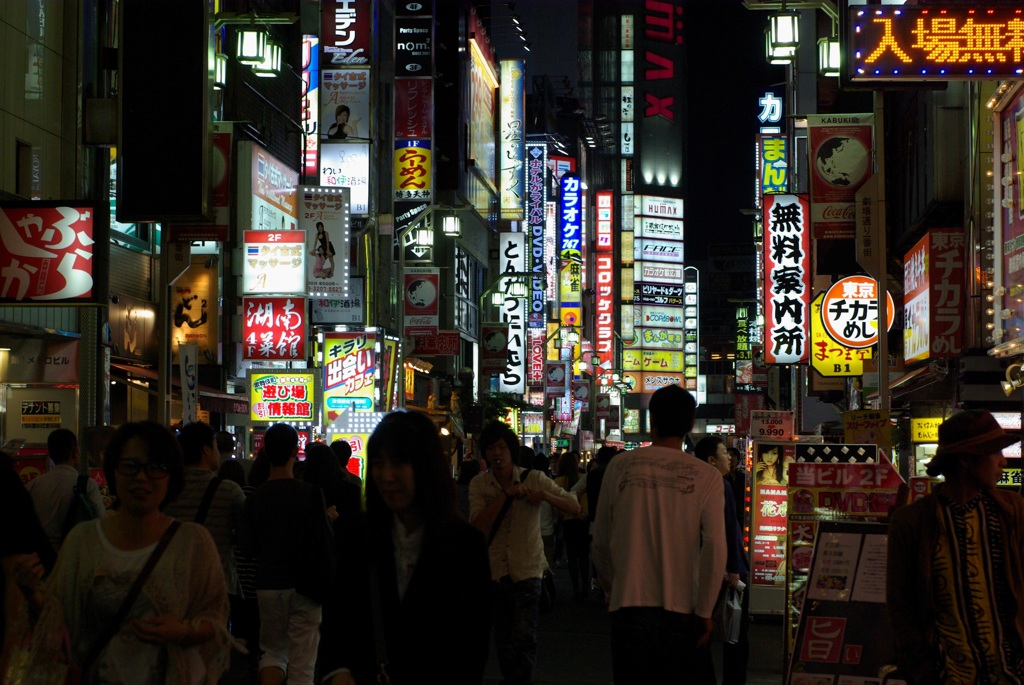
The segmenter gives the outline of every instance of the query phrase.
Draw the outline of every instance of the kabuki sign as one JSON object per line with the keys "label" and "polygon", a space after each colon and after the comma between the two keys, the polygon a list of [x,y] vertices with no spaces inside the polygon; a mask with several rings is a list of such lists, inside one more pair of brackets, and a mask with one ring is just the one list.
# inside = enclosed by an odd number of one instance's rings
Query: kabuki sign
{"label": "kabuki sign", "polygon": [[765,361],[771,364],[796,364],[807,362],[809,350],[810,264],[810,225],[808,200],[804,195],[767,195],[763,202],[765,283],[764,290],[767,303],[765,315]]}
{"label": "kabuki sign", "polygon": [[[826,332],[830,338],[841,345],[857,349],[871,346],[878,342],[878,318],[877,281],[867,276],[851,276],[842,279],[830,287],[826,293],[821,310],[822,320]],[[891,328],[894,318],[894,301],[887,292],[887,330]]]}

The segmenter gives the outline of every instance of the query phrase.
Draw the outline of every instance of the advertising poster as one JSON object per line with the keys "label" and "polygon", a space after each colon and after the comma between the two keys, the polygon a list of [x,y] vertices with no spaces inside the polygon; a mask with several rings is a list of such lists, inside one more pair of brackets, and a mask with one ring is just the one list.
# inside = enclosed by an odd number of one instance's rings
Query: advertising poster
{"label": "advertising poster", "polygon": [[414,139],[423,138],[428,139],[432,137],[433,80],[429,78],[408,78],[396,77],[394,83],[394,138],[399,139]]}
{"label": "advertising poster", "polygon": [[809,156],[811,169],[810,184],[811,214],[815,239],[854,239],[856,230],[855,219],[855,193],[872,173],[873,139],[873,114],[808,115]]}
{"label": "advertising poster", "polygon": [[395,140],[394,161],[394,201],[420,200],[428,200],[432,198],[432,161],[431,140],[410,139],[408,140]]}
{"label": "advertising poster", "polygon": [[291,422],[300,423],[309,423],[313,421],[313,398],[314,378],[312,372],[285,370],[271,372],[258,370],[250,370],[250,420],[255,423]]}
{"label": "advertising poster", "polygon": [[754,442],[753,463],[753,498],[751,508],[751,544],[750,555],[751,585],[783,588],[785,584],[785,571],[788,499],[786,466],[794,461],[796,444],[792,442],[759,442]]}
{"label": "advertising poster", "polygon": [[350,333],[324,332],[324,423],[332,423],[342,411],[350,409],[372,411],[374,407],[375,389],[374,377],[376,372],[375,338],[365,333],[354,332]]}
{"label": "advertising poster", "polygon": [[881,521],[895,504],[902,478],[889,463],[824,463],[796,462],[789,467],[788,545],[787,557],[790,561],[787,571],[787,656],[791,656],[801,611],[807,596],[812,599],[833,598],[851,587],[838,573],[819,573],[817,585],[808,586],[812,559],[815,555],[815,543],[821,523],[825,521]]}
{"label": "advertising poster", "polygon": [[306,297],[243,297],[242,333],[243,337],[243,360],[256,360],[297,361],[306,359]]}
{"label": "advertising poster", "polygon": [[[822,521],[810,565],[806,610],[801,616],[787,670],[786,685],[816,685],[826,683],[838,685],[883,685],[882,673],[895,664],[894,640],[887,620],[881,619],[885,612],[885,588],[887,553],[887,528],[886,524],[842,521]],[[884,683],[906,683],[897,679],[886,679]]]}
{"label": "advertising poster", "polygon": [[326,141],[321,144],[319,186],[337,188],[346,187],[350,189],[350,206],[352,215],[365,217],[369,212],[369,192],[370,144],[365,142],[336,142]]}
{"label": "advertising poster", "polygon": [[219,291],[216,265],[206,266],[209,255],[193,255],[189,266],[181,277],[171,286],[172,308],[170,341],[173,361],[178,362],[178,345],[192,343],[198,346],[198,363],[220,364],[219,311]]}
{"label": "advertising poster", "polygon": [[[350,188],[330,188],[302,187],[299,192],[299,228],[305,232],[307,290],[311,297],[319,297],[339,299],[348,297],[350,281]],[[324,321],[324,323],[343,323],[334,321]]]}
{"label": "advertising poster", "polygon": [[403,274],[404,310],[404,332],[405,336],[428,335],[436,335],[438,330],[439,292],[439,269],[423,267],[410,268],[406,267]]}
{"label": "advertising poster", "polygon": [[16,205],[5,204],[0,210],[0,300],[21,302],[38,301],[87,300],[92,297],[93,279],[93,211],[85,207],[50,206],[37,202],[32,204]]}
{"label": "advertising poster", "polygon": [[253,142],[242,141],[238,143],[238,182],[239,222],[243,230],[274,232],[292,231],[297,229],[296,219],[297,215],[296,189],[299,174]]}
{"label": "advertising poster", "polygon": [[293,230],[289,231],[244,231],[243,294],[279,294],[292,293],[301,294],[306,292],[306,240],[304,231]]}
{"label": "advertising poster", "polygon": [[353,138],[369,139],[370,111],[370,69],[322,69],[321,74],[321,87],[319,97],[320,104],[321,138],[325,140],[343,140]]}

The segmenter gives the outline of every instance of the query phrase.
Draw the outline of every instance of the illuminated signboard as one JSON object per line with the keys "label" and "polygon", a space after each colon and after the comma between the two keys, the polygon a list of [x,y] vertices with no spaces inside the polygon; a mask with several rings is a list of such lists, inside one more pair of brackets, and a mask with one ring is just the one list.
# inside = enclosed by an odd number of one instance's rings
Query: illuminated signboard
{"label": "illuminated signboard", "polygon": [[[496,155],[495,124],[496,110],[495,91],[500,87],[494,65],[494,54],[490,47],[476,38],[470,38],[470,88],[471,94],[469,130],[469,154],[475,165],[475,170],[481,172],[486,184],[495,189]],[[471,31],[477,36],[487,35],[474,12],[470,15]],[[487,206],[487,195],[481,191],[480,201],[473,197],[469,198],[475,206]]]}
{"label": "illuminated signboard", "polygon": [[811,366],[824,377],[848,377],[859,376],[864,373],[864,361],[872,358],[872,348],[853,348],[842,345],[831,339],[825,331],[820,309],[824,300],[824,293],[819,293],[811,303]]}
{"label": "illuminated signboard", "polygon": [[347,298],[349,294],[350,276],[350,190],[345,188],[300,187],[299,192],[299,228],[306,233],[306,253],[313,259],[307,259],[307,280],[309,296],[317,297]]}
{"label": "illuminated signboard", "polygon": [[369,138],[370,114],[370,69],[326,69],[321,71],[320,119],[323,123],[320,129],[320,137],[326,140],[343,140],[353,138]]}
{"label": "illuminated signboard", "polygon": [[287,361],[306,360],[306,299],[302,297],[243,297],[242,335],[243,339],[243,360],[280,360]]}
{"label": "illuminated signboard", "polygon": [[433,80],[429,78],[395,78],[394,85],[394,134],[395,139],[410,138],[430,138],[432,132]]}
{"label": "illuminated signboard", "polygon": [[560,319],[563,324],[573,326],[581,324],[582,242],[581,238],[582,218],[582,191],[580,177],[566,174],[560,180],[560,209],[559,218],[560,239],[559,243],[560,277]]}
{"label": "illuminated signboard", "polygon": [[372,46],[374,15],[374,3],[370,0],[323,0],[320,7],[322,48],[324,55],[324,66],[335,65],[360,65],[367,64],[372,53]]}
{"label": "illuminated signboard", "polygon": [[904,358],[906,362],[942,357],[957,357],[963,352],[963,313],[965,306],[965,235],[960,229],[932,229],[904,257]]}
{"label": "illuminated signboard", "polygon": [[305,255],[305,231],[291,230],[289,231],[244,231],[243,292],[250,294],[302,293],[306,291]]}
{"label": "illuminated signboard", "polygon": [[1011,7],[927,6],[877,6],[849,8],[849,36],[841,52],[848,57],[850,81],[939,80],[985,78],[1020,78],[1024,71],[1024,9]]}
{"label": "illuminated signboard", "polygon": [[19,301],[41,301],[86,300],[92,297],[93,280],[93,209],[85,207],[46,206],[36,202],[0,208],[0,299]]}
{"label": "illuminated signboard", "polygon": [[[501,310],[501,322],[508,325],[507,334],[506,362],[500,377],[500,391],[521,394],[525,393],[526,319],[526,298],[515,292],[522,279],[512,276],[502,276],[498,291],[503,294]],[[499,249],[499,273],[505,274],[522,273],[526,272],[527,254],[526,234],[521,232],[504,232],[500,234]]]}
{"label": "illuminated signboard", "polygon": [[525,169],[524,161],[525,155],[525,91],[524,87],[525,73],[525,60],[501,60],[500,65],[501,82],[499,146],[500,152],[498,161],[500,200],[500,215],[502,219],[522,220],[524,216]]}
{"label": "illuminated signboard", "polygon": [[299,177],[297,172],[254,143],[243,141],[238,143],[238,222],[246,229],[262,231],[276,231],[295,230],[297,213],[296,192]]}
{"label": "illuminated signboard", "polygon": [[[821,309],[821,316],[827,335],[837,343],[853,348],[870,347],[878,341],[878,320],[877,281],[867,276],[858,275],[843,278],[831,286],[825,294]],[[892,296],[887,291],[887,331],[893,323],[895,306]]]}
{"label": "illuminated signboard", "polygon": [[394,200],[427,200],[432,198],[432,165],[431,140],[414,139],[416,140],[396,140],[394,144]]}
{"label": "illuminated signboard", "polygon": [[797,195],[764,196],[763,208],[764,242],[764,291],[766,300],[765,323],[765,360],[772,364],[789,364],[806,362],[809,350],[808,318],[810,301],[810,220],[806,196]]}
{"label": "illuminated signboard", "polygon": [[855,194],[872,174],[873,134],[873,114],[840,114],[835,115],[808,115],[808,152],[811,162],[810,184],[811,218],[815,239],[851,239],[855,237]]}
{"label": "illuminated signboard", "polygon": [[[613,253],[600,248],[595,257],[595,302],[596,316],[595,331],[596,337],[595,350],[602,368],[610,368],[614,365],[615,303],[617,299],[614,276],[617,268]],[[613,243],[608,243],[607,250],[613,249]]]}
{"label": "illuminated signboard", "polygon": [[788,166],[786,159],[787,136],[783,134],[759,134],[758,138],[759,166],[760,172],[759,179],[762,194],[785,194],[788,190]]}
{"label": "illuminated signboard", "polygon": [[347,187],[351,190],[350,202],[352,215],[365,215],[369,213],[369,187],[370,147],[369,143],[334,142],[326,141],[321,144],[320,175],[320,186],[335,187]]}
{"label": "illuminated signboard", "polygon": [[435,267],[408,267],[403,271],[404,285],[404,332],[406,336],[427,335],[437,335],[439,322],[439,308],[440,288],[439,269]]}
{"label": "illuminated signboard", "polygon": [[313,418],[313,399],[314,373],[288,370],[270,372],[250,370],[250,419],[254,422],[311,422]]}
{"label": "illuminated signboard", "polygon": [[375,340],[373,335],[362,332],[343,333],[329,332],[324,334],[323,350],[324,358],[324,418],[327,423],[333,422],[342,411],[350,409],[373,411],[376,394],[375,378],[376,370]]}
{"label": "illuminated signboard", "polygon": [[687,126],[685,101],[687,86],[685,61],[686,47],[683,37],[683,0],[669,0],[662,2],[646,2],[638,13],[636,39],[635,97],[639,107],[634,114],[638,172],[635,186],[642,192],[672,188],[681,189],[685,187]]}
{"label": "illuminated signboard", "polygon": [[319,38],[313,35],[304,35],[302,42],[302,75],[301,118],[305,140],[303,161],[305,177],[314,178],[318,172],[317,160],[319,143],[319,71]]}
{"label": "illuminated signboard", "polygon": [[533,273],[529,286],[530,295],[528,317],[528,327],[537,330],[544,330],[547,316],[547,275],[546,204],[547,200],[546,165],[546,143],[526,143],[525,181],[526,185],[525,208],[525,221],[528,233],[529,245],[529,270]]}

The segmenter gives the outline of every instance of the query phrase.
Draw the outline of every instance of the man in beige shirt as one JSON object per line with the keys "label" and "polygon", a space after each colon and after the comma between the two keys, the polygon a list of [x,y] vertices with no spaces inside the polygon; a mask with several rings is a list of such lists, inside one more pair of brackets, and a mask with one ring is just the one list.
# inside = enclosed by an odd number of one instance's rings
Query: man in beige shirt
{"label": "man in beige shirt", "polygon": [[492,586],[492,615],[495,642],[504,683],[508,685],[527,685],[532,683],[537,651],[537,630],[542,574],[547,567],[540,528],[540,505],[547,501],[557,510],[570,515],[579,513],[579,503],[574,495],[566,491],[541,472],[524,469],[514,465],[512,455],[519,453],[519,439],[505,423],[493,422],[481,432],[478,443],[489,465],[489,471],[474,478],[469,487],[470,521],[488,535]]}

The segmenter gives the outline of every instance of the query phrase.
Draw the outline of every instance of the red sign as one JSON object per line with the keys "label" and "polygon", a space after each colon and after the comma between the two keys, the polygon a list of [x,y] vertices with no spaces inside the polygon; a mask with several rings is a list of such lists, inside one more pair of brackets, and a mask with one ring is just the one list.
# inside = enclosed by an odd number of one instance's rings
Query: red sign
{"label": "red sign", "polygon": [[751,421],[751,412],[758,410],[762,410],[766,407],[763,393],[760,392],[756,393],[734,393],[734,421],[736,433],[743,435],[749,433]]}
{"label": "red sign", "polygon": [[765,361],[770,364],[797,364],[808,362],[810,343],[809,319],[810,307],[810,226],[809,206],[805,195],[767,195],[763,197],[764,253],[764,290],[767,303],[765,315]]}
{"label": "red sign", "polygon": [[505,370],[508,341],[508,324],[482,324],[481,329],[481,370],[486,373],[495,373]]}
{"label": "red sign", "polygon": [[[821,309],[821,314],[826,333],[838,344],[855,349],[870,347],[878,341],[878,332],[877,281],[868,276],[857,275],[843,278],[831,286],[825,294]],[[895,306],[892,297],[887,292],[887,331],[893,323]]]}
{"label": "red sign", "polygon": [[368,64],[372,51],[374,9],[372,0],[323,0],[320,4],[321,24],[321,45],[323,54],[322,69],[343,65],[351,66]]}
{"label": "red sign", "polygon": [[432,132],[432,111],[433,97],[432,88],[433,80],[429,78],[394,78],[394,138],[431,138]]}
{"label": "red sign", "polygon": [[243,360],[280,360],[287,361],[304,360],[306,356],[306,297],[243,297]]}
{"label": "red sign", "polygon": [[596,310],[595,335],[595,351],[603,368],[611,368],[614,364],[614,348],[616,305],[615,271],[617,265],[611,252],[598,252],[595,257]]}
{"label": "red sign", "polygon": [[527,330],[528,340],[528,352],[527,385],[538,388],[543,387],[545,378],[545,348],[544,344],[546,331],[542,328],[540,329],[535,328]]}
{"label": "red sign", "polygon": [[435,335],[419,335],[414,337],[415,343],[414,354],[418,356],[456,356],[460,354],[461,348],[461,339],[458,331],[440,331]]}
{"label": "red sign", "polygon": [[405,335],[409,336],[422,335],[436,335],[438,330],[439,280],[439,270],[435,268],[406,268],[404,272],[404,301]]}
{"label": "red sign", "polygon": [[853,239],[855,235],[855,193],[872,174],[873,134],[873,116],[869,114],[839,114],[835,115],[808,115],[809,156],[811,161],[810,188],[812,220],[816,239]]}
{"label": "red sign", "polygon": [[965,308],[965,235],[960,229],[932,229],[904,257],[904,360],[909,362],[941,357],[957,357],[963,352],[963,312]]}
{"label": "red sign", "polygon": [[87,207],[47,206],[36,203],[8,206],[0,209],[0,299],[19,301],[42,301],[87,300],[91,298],[93,285],[93,210]]}

